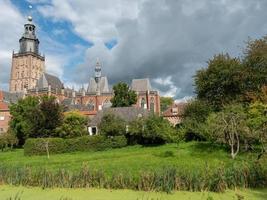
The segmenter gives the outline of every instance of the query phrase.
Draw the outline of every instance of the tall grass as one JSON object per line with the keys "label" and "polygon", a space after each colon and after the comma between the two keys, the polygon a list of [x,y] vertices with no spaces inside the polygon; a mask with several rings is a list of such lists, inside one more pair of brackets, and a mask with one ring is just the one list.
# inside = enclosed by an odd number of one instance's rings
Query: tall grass
{"label": "tall grass", "polygon": [[232,189],[236,187],[248,188],[263,187],[267,187],[267,170],[262,163],[257,163],[249,164],[245,163],[241,165],[221,166],[217,168],[212,168],[207,165],[205,169],[181,170],[173,167],[152,171],[144,171],[139,173],[138,176],[134,176],[125,172],[123,173],[115,173],[111,176],[106,175],[102,170],[90,170],[87,165],[82,166],[80,170],[76,172],[61,169],[57,171],[52,171],[45,169],[33,170],[27,166],[22,168],[16,167],[11,168],[7,167],[0,167],[0,183],[4,184],[28,186],[36,186],[44,188],[51,188],[55,187],[68,188],[90,188],[127,189],[150,191],[164,191],[169,193],[175,190],[200,191],[209,191],[222,192],[228,189]]}

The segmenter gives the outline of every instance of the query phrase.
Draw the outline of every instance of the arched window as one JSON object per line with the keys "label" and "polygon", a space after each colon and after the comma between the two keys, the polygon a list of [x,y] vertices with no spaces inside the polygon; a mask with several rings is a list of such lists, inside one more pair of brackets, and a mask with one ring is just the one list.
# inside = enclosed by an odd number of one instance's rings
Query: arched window
{"label": "arched window", "polygon": [[150,111],[154,112],[155,110],[155,106],[154,97],[151,97],[150,100]]}
{"label": "arched window", "polygon": [[94,100],[90,100],[88,104],[89,111],[94,111],[95,107],[95,105],[93,101]]}
{"label": "arched window", "polygon": [[141,108],[145,108],[145,102],[146,104],[145,98],[142,98],[141,101]]}

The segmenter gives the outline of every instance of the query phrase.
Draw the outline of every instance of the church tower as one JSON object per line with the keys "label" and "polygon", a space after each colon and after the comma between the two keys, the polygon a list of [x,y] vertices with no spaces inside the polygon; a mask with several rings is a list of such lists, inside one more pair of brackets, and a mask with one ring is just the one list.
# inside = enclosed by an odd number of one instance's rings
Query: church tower
{"label": "church tower", "polygon": [[22,92],[28,89],[34,89],[36,86],[38,80],[44,71],[45,58],[39,54],[39,41],[35,33],[36,28],[32,21],[32,17],[30,15],[27,22],[24,26],[24,33],[19,41],[20,45],[19,53],[13,53],[12,60],[9,91],[14,93],[17,92]]}
{"label": "church tower", "polygon": [[96,63],[95,70],[95,81],[97,86],[96,93],[98,96],[101,94],[100,84],[101,78],[101,65],[99,61],[99,60],[98,58]]}

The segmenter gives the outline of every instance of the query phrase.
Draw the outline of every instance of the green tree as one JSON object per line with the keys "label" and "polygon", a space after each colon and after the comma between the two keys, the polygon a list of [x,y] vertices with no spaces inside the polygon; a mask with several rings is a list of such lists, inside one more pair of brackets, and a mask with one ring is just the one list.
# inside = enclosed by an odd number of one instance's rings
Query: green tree
{"label": "green tree", "polygon": [[63,122],[63,124],[57,128],[56,127],[56,132],[59,137],[66,138],[72,138],[86,135],[88,134],[87,132],[86,125],[88,121],[87,118],[77,112],[73,111],[65,114]]}
{"label": "green tree", "polygon": [[267,36],[262,37],[264,38],[253,40],[249,40],[246,47],[244,51],[244,57],[243,62],[245,67],[242,73],[244,74],[244,81],[243,90],[248,92],[255,91],[260,91],[262,86],[263,86],[267,85]]}
{"label": "green tree", "polygon": [[171,126],[169,122],[162,117],[157,115],[152,115],[145,119],[145,123],[144,128],[142,131],[142,136],[144,140],[143,142],[146,144],[160,144],[168,142],[173,142],[176,138],[176,130]]}
{"label": "green tree", "polygon": [[8,148],[13,149],[14,145],[17,145],[18,144],[18,140],[16,136],[12,133],[9,131],[0,135],[0,147],[3,152],[6,147],[6,149]]}
{"label": "green tree", "polygon": [[214,110],[220,110],[224,106],[239,98],[242,92],[243,80],[241,74],[242,70],[242,66],[240,60],[236,58],[232,58],[227,54],[222,54],[218,55],[215,55],[213,59],[209,60],[208,64],[208,68],[197,71],[195,78],[195,88],[197,95],[198,99],[206,101],[211,105]]}
{"label": "green tree", "polygon": [[137,96],[135,92],[129,88],[129,86],[125,83],[121,82],[113,86],[114,96],[111,100],[112,106],[113,107],[127,107],[132,105],[136,103],[137,101]]}
{"label": "green tree", "polygon": [[207,120],[206,125],[206,133],[210,139],[215,142],[222,143],[229,146],[231,153],[231,157],[234,159],[240,151],[241,147],[245,144],[246,139],[251,137],[252,132],[249,131],[249,127],[247,125],[247,115],[245,110],[242,105],[227,105],[221,112],[215,113],[210,114]]}
{"label": "green tree", "polygon": [[38,122],[33,119],[35,118],[30,118],[29,116],[36,113],[35,111],[38,107],[39,101],[38,97],[34,97],[30,96],[23,99],[21,99],[15,104],[11,104],[10,108],[10,112],[12,116],[10,123],[10,128],[12,132],[16,135],[19,141],[19,145],[23,145],[26,139],[30,136],[33,131],[33,123],[34,123]]}
{"label": "green tree", "polygon": [[267,152],[267,104],[257,101],[249,105],[248,112],[248,125],[252,133],[253,132],[256,134],[253,134],[253,140],[257,139],[260,143],[261,147],[261,152],[258,157],[258,159],[265,153]]}
{"label": "green tree", "polygon": [[160,107],[162,112],[166,111],[174,102],[174,99],[171,97],[160,97]]}
{"label": "green tree", "polygon": [[188,103],[184,110],[182,123],[178,130],[179,134],[181,140],[189,141],[194,140],[205,140],[206,138],[204,134],[203,136],[203,130],[205,122],[207,118],[211,112],[211,109],[209,105],[204,101],[199,100],[195,99]]}
{"label": "green tree", "polygon": [[124,120],[114,114],[110,112],[111,113],[106,113],[102,118],[99,127],[101,135],[102,134],[106,136],[112,136],[125,135],[126,131],[126,124]]}
{"label": "green tree", "polygon": [[49,137],[54,136],[56,128],[62,124],[63,116],[62,108],[56,101],[55,97],[51,96],[51,97],[46,96],[38,97],[32,97],[30,96],[20,100],[15,104],[10,105],[10,111],[12,118],[10,122],[10,127],[12,132],[18,137],[20,145],[23,145],[26,139],[30,137]]}

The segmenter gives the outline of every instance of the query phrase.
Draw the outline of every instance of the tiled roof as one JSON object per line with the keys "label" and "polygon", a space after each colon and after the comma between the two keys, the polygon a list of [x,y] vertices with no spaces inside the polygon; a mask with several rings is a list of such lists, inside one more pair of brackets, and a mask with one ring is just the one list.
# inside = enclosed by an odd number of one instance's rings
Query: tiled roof
{"label": "tiled roof", "polygon": [[148,78],[144,79],[134,79],[132,80],[131,89],[137,92],[150,91],[152,90],[152,88],[150,84],[150,82]]}
{"label": "tiled roof", "polygon": [[0,110],[9,110],[8,106],[9,106],[10,103],[16,103],[21,97],[22,99],[23,94],[21,93],[11,93],[4,91],[0,91]]}
{"label": "tiled roof", "polygon": [[4,91],[2,91],[3,97],[3,101],[9,103],[16,103],[19,99],[23,97],[23,93],[12,93]]}
{"label": "tiled roof", "polygon": [[111,113],[121,118],[127,122],[130,122],[134,120],[139,117],[147,117],[150,113],[149,111],[142,108],[130,107],[118,107],[114,108],[106,108],[98,112],[92,119],[89,124],[91,126],[98,126],[100,123],[105,113]]}
{"label": "tiled roof", "polygon": [[163,116],[166,117],[176,116],[180,116],[182,115],[187,104],[185,103],[178,103],[174,104],[168,108],[164,113],[163,111]]}
{"label": "tiled roof", "polygon": [[43,73],[43,74],[38,81],[37,86],[40,89],[44,88],[48,88],[49,84],[51,87],[51,89],[60,89],[64,88],[64,86],[58,77],[51,75],[52,74]]}

